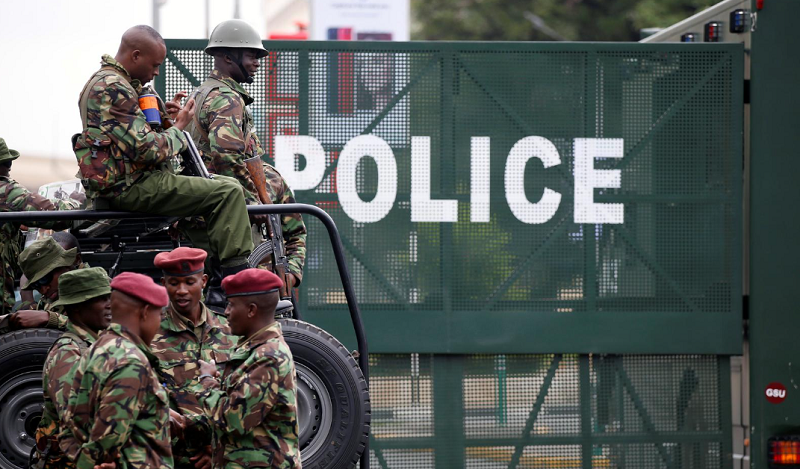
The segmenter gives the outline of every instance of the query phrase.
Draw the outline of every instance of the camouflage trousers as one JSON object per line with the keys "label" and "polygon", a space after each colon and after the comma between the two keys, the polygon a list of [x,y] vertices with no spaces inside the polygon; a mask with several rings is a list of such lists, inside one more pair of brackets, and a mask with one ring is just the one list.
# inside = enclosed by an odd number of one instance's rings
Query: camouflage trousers
{"label": "camouflage trousers", "polygon": [[249,220],[244,199],[242,187],[232,178],[217,176],[212,180],[196,177],[181,176],[167,172],[157,171],[148,174],[128,188],[116,198],[107,199],[111,208],[121,210],[168,216],[203,216],[207,223],[206,233],[208,237],[211,253],[219,259],[223,265],[237,265],[245,262],[253,247]]}

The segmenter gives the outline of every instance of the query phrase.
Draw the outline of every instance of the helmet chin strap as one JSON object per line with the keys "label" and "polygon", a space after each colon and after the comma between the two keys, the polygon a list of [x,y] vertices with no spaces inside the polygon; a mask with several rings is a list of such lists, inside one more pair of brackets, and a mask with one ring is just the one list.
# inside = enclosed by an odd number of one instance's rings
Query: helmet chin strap
{"label": "helmet chin strap", "polygon": [[243,65],[243,60],[244,52],[240,51],[237,55],[235,62],[239,68],[241,72],[244,79],[243,81],[249,84],[254,83],[254,77],[250,75]]}

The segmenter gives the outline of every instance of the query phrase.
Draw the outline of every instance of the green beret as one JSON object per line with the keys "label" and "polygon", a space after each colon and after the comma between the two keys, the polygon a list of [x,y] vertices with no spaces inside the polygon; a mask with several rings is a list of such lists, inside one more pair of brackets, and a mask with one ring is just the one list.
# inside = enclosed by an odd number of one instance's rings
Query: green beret
{"label": "green beret", "polygon": [[19,259],[21,269],[27,278],[27,282],[19,287],[22,289],[30,289],[31,285],[45,276],[58,267],[67,267],[73,265],[77,257],[77,247],[65,251],[54,239],[48,237],[33,242],[26,248],[22,252]]}
{"label": "green beret", "polygon": [[0,163],[13,160],[20,156],[19,152],[8,148],[3,138],[0,138]]}
{"label": "green beret", "polygon": [[78,269],[62,274],[59,278],[58,286],[59,294],[59,299],[52,304],[53,307],[76,304],[111,293],[110,280],[103,268],[99,267]]}

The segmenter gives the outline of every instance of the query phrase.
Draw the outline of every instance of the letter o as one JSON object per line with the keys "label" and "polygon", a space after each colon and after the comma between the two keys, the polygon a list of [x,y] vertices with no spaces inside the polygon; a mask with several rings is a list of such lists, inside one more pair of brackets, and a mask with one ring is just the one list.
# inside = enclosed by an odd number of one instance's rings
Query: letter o
{"label": "letter o", "polygon": [[[345,213],[355,221],[365,223],[376,222],[384,218],[391,210],[395,202],[397,189],[397,169],[396,162],[391,148],[382,138],[372,135],[362,135],[352,139],[346,144],[339,157],[337,172],[337,188],[339,195],[339,200]],[[357,167],[361,159],[366,156],[371,157],[376,163],[378,171],[378,189],[375,198],[369,202],[362,201],[357,192],[356,175]]]}

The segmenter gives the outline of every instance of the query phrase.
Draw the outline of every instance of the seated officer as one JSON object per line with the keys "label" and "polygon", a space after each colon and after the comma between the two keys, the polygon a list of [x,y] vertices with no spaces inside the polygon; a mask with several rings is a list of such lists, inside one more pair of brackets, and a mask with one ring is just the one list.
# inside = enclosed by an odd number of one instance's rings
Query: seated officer
{"label": "seated officer", "polygon": [[44,405],[43,412],[36,435],[36,444],[39,463],[33,467],[54,468],[70,468],[75,466],[61,451],[58,444],[57,436],[64,424],[63,420],[75,370],[81,357],[96,340],[99,332],[107,327],[111,321],[110,296],[110,279],[101,267],[76,270],[64,273],[59,280],[59,299],[53,305],[63,307],[68,319],[64,333],[53,345],[48,353],[43,372],[43,389]]}
{"label": "seated officer", "polygon": [[203,413],[194,390],[199,380],[198,360],[215,361],[220,365],[224,365],[236,344],[237,337],[231,335],[225,316],[208,308],[200,299],[209,277],[204,273],[204,265],[207,255],[203,249],[180,247],[172,251],[159,253],[154,260],[154,265],[163,271],[162,283],[168,292],[169,301],[159,330],[151,344],[152,351],[159,358],[161,366],[160,378],[170,394],[170,406],[183,416],[187,426],[184,431],[185,439],[172,434],[173,452],[176,468],[199,469],[211,466],[211,429]]}
{"label": "seated officer", "polygon": [[26,279],[20,286],[22,290],[29,289],[37,289],[42,296],[41,310],[24,310],[18,311],[0,320],[0,333],[19,328],[43,327],[64,330],[68,319],[61,313],[64,308],[52,305],[59,297],[58,285],[60,276],[65,273],[82,267],[77,247],[65,251],[51,236],[34,242],[24,250],[20,256],[20,265]]}
{"label": "seated officer", "polygon": [[298,434],[296,399],[296,375],[292,354],[282,335],[280,324],[273,318],[279,298],[278,289],[283,285],[277,275],[263,269],[248,269],[223,280],[222,285],[228,299],[226,311],[231,332],[243,339],[234,350],[219,379],[216,364],[200,360],[200,382],[203,388],[199,399],[205,413],[214,426],[214,467],[232,469],[254,466],[287,469],[301,467]]}

